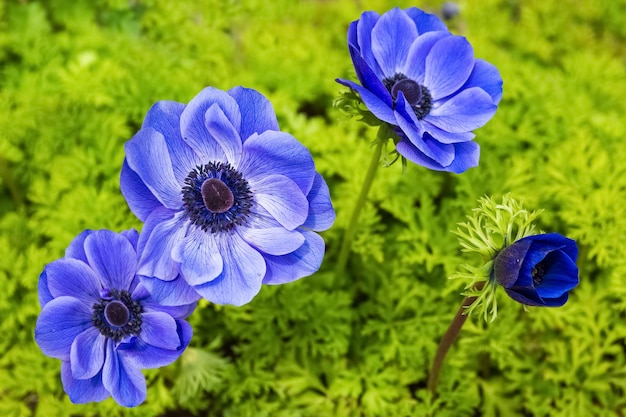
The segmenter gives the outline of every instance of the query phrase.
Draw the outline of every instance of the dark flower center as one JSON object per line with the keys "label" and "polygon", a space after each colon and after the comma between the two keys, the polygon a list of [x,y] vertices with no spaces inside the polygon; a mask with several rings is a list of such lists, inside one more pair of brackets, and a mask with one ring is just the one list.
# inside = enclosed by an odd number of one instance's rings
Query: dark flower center
{"label": "dark flower center", "polygon": [[232,230],[235,226],[244,224],[249,216],[253,201],[253,195],[247,182],[240,173],[227,163],[217,162],[211,162],[202,166],[198,166],[190,172],[185,180],[185,185],[182,190],[182,197],[187,216],[191,222],[205,231],[215,233]]}
{"label": "dark flower center", "polygon": [[393,99],[394,105],[398,97],[399,92],[402,92],[405,99],[410,105],[418,119],[420,120],[427,116],[432,108],[432,97],[429,91],[425,86],[421,85],[415,81],[408,78],[403,73],[397,73],[392,77],[388,77],[383,80],[383,84],[390,93]]}
{"label": "dark flower center", "polygon": [[128,336],[134,335],[138,335],[141,330],[143,306],[137,301],[132,299],[129,292],[124,290],[120,291],[116,290],[103,290],[100,301],[93,305],[92,322],[104,336],[118,342]]}
{"label": "dark flower center", "polygon": [[543,260],[534,266],[531,271],[531,276],[533,280],[533,284],[535,287],[539,285],[543,282],[543,277],[545,274],[547,269]]}

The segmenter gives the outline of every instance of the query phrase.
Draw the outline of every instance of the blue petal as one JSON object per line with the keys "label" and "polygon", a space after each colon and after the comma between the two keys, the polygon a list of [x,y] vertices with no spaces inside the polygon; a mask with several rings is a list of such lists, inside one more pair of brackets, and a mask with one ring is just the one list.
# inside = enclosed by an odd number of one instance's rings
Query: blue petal
{"label": "blue petal", "polygon": [[400,155],[404,157],[408,160],[423,167],[434,170],[442,171],[445,169],[440,164],[430,158],[426,157],[408,138],[404,137],[396,145],[396,149]]}
{"label": "blue petal", "polygon": [[578,273],[578,269],[574,261],[561,251],[556,251],[547,255],[545,259],[545,264],[547,269],[540,284],[536,286],[538,294],[543,298],[556,298],[576,287],[579,282]]}
{"label": "blue petal", "polygon": [[253,89],[241,87],[235,87],[226,92],[235,99],[239,107],[242,120],[241,127],[239,131],[240,138],[244,142],[255,133],[260,134],[268,130],[278,131],[279,127],[275,112],[269,100],[260,93]]}
{"label": "blue petal", "polygon": [[461,89],[465,89],[475,87],[481,88],[489,94],[496,105],[500,102],[502,95],[503,87],[502,89],[503,82],[498,69],[493,65],[481,59],[476,59],[474,67],[468,79]]}
{"label": "blue petal", "polygon": [[430,91],[433,100],[438,100],[454,93],[467,81],[474,66],[474,56],[473,49],[469,42],[464,38],[459,36],[450,36],[440,40],[431,48],[426,60],[424,84]]}
{"label": "blue petal", "polygon": [[[201,298],[199,295],[195,294],[195,300],[187,304],[182,305],[166,306],[162,304],[150,297],[141,301],[142,306],[145,312],[162,312],[167,314],[177,320],[187,318],[195,309],[197,305],[196,301]],[[139,287],[143,287],[143,283],[142,285]],[[172,281],[167,282],[171,283]]]}
{"label": "blue petal", "polygon": [[71,348],[74,339],[80,334],[93,326],[91,316],[92,312],[90,306],[86,305],[76,298],[64,296],[54,299],[46,304],[37,320],[35,331],[35,340],[44,354],[62,360],[69,361]]}
{"label": "blue petal", "polygon": [[461,133],[471,131],[482,126],[493,117],[497,108],[490,97],[484,90],[474,87],[463,91],[442,103],[439,107],[433,108],[424,120],[442,129],[452,133]]}
{"label": "blue petal", "polygon": [[102,378],[104,387],[110,392],[114,400],[119,404],[126,407],[133,407],[142,403],[146,397],[146,385],[145,378],[139,369],[134,364],[131,359],[117,354],[113,340],[108,340],[107,346],[106,357],[104,365]]}
{"label": "blue petal", "polygon": [[56,298],[62,296],[71,296],[90,306],[99,300],[100,296],[100,290],[103,288],[100,279],[88,265],[81,261],[69,258],[63,258],[48,264],[45,268],[47,279],[47,285],[51,295]]}
{"label": "blue petal", "polygon": [[[385,78],[382,71],[372,52],[372,30],[378,21],[380,17],[378,13],[372,11],[368,11],[363,13],[358,21],[351,23],[348,33],[349,47],[352,56],[352,49],[358,50],[360,56],[362,56],[364,61],[374,74],[380,79]],[[363,81],[359,76],[359,80]],[[355,61],[355,67],[357,64]]]}
{"label": "blue petal", "polygon": [[148,216],[156,209],[163,206],[161,202],[156,198],[144,183],[136,172],[129,168],[126,158],[124,160],[120,176],[120,185],[121,191],[130,209],[141,221],[145,221]]}
{"label": "blue petal", "polygon": [[523,262],[531,245],[531,241],[522,241],[520,240],[506,247],[498,253],[494,261],[494,270],[495,278],[499,284],[506,288],[510,288],[516,285],[521,286],[529,286],[533,284],[525,279],[518,283]]}
{"label": "blue petal", "polygon": [[544,299],[545,306],[550,307],[559,307],[563,305],[567,302],[569,294],[570,293],[565,293],[558,298]]}
{"label": "blue petal", "polygon": [[44,269],[40,275],[38,282],[38,298],[40,305],[42,308],[49,302],[54,298],[50,292],[47,279],[46,269]]}
{"label": "blue petal", "polygon": [[282,175],[294,181],[304,194],[308,193],[313,183],[315,174],[315,166],[310,152],[292,136],[283,132],[267,131],[260,135],[254,135],[247,140],[243,148],[243,155],[239,170],[248,181],[273,174]]}
{"label": "blue petal", "polygon": [[479,145],[474,142],[465,142],[461,143],[455,143],[454,148],[455,156],[453,161],[449,166],[445,167],[445,171],[459,174],[464,172],[468,169],[478,166],[479,161],[480,149]]}
{"label": "blue petal", "polygon": [[411,45],[418,35],[415,24],[404,11],[396,7],[381,16],[372,29],[372,52],[386,77],[390,77],[396,74],[403,65],[407,57]]}
{"label": "blue petal", "polygon": [[206,126],[206,112],[212,105],[217,104],[237,131],[241,130],[241,115],[236,100],[225,92],[212,87],[208,87],[203,90],[190,101],[181,115],[181,132],[184,140],[202,159],[206,163],[213,161],[223,161],[225,156],[220,145],[210,136]]}
{"label": "blue petal", "polygon": [[104,363],[106,338],[100,332],[97,328],[91,327],[77,336],[72,343],[70,354],[70,360],[73,378],[82,380],[92,378],[101,372]]}
{"label": "blue petal", "polygon": [[443,38],[452,36],[448,31],[438,31],[436,32],[430,32],[417,37],[411,46],[405,64],[399,71],[406,76],[422,85],[424,84],[426,61],[427,56],[435,44]]}
{"label": "blue petal", "polygon": [[269,175],[262,178],[249,181],[254,196],[257,203],[265,209],[284,227],[290,231],[300,226],[306,221],[308,214],[308,202],[305,196],[295,182],[285,176],[279,175]]}
{"label": "blue petal", "polygon": [[138,244],[139,234],[137,230],[135,229],[128,229],[130,230],[125,230],[120,232],[120,234],[130,242],[132,246],[135,251],[136,252]]}
{"label": "blue petal", "polygon": [[421,120],[422,124],[425,131],[430,134],[433,138],[442,143],[449,144],[453,144],[471,141],[475,138],[475,134],[473,132],[453,133],[443,130],[433,125],[426,120]]}
{"label": "blue petal", "polygon": [[180,275],[172,281],[165,281],[157,278],[141,277],[141,281],[151,294],[153,299],[158,303],[167,306],[171,306],[186,305],[194,302],[201,298],[194,288],[189,285]]}
{"label": "blue petal", "polygon": [[569,256],[574,262],[577,259],[578,251],[575,241],[557,233],[549,233],[547,234],[541,234],[529,236],[519,240],[531,240],[533,243],[533,247],[541,250],[546,253],[555,250],[561,250]]}
{"label": "blue petal", "polygon": [[209,283],[195,287],[197,292],[209,301],[218,304],[231,304],[237,306],[243,305],[252,300],[260,290],[266,271],[266,265],[263,256],[256,250],[251,247],[236,234],[231,234],[228,239],[224,239],[220,252],[224,260],[224,268],[219,277]]}
{"label": "blue petal", "polygon": [[131,362],[142,369],[156,368],[168,365],[178,359],[187,347],[192,337],[192,328],[187,322],[180,320],[176,320],[179,343],[179,347],[175,350],[170,350],[154,347],[136,338],[128,346],[124,345],[120,345],[119,356],[123,357],[129,362]]}
{"label": "blue petal", "polygon": [[332,204],[328,187],[322,176],[316,172],[314,183],[307,197],[309,204],[308,218],[302,226],[302,227],[317,231],[321,231],[326,230],[332,226],[335,220],[336,215],[334,210]]}
{"label": "blue petal", "polygon": [[316,272],[321,265],[324,256],[325,246],[323,239],[317,233],[305,231],[303,234],[305,238],[305,243],[297,250],[289,254],[282,256],[265,256],[267,268],[267,273],[262,283],[271,285],[288,283],[303,277],[308,276]]}
{"label": "blue petal", "polygon": [[304,242],[304,237],[299,231],[289,231],[282,227],[260,228],[239,227],[238,231],[245,241],[255,248],[267,254],[281,256],[293,252],[301,246]]}
{"label": "blue petal", "polygon": [[163,280],[173,280],[179,275],[179,265],[173,260],[171,255],[173,249],[184,237],[186,230],[185,224],[186,220],[182,220],[182,213],[178,213],[165,209],[160,209],[153,212],[147,219],[139,238],[138,247],[139,263],[137,274],[150,277],[156,277]]}
{"label": "blue petal", "polygon": [[[388,107],[392,107],[392,98],[389,92],[382,82],[383,77],[376,74],[372,68],[374,68],[364,60],[360,54],[354,47],[350,46],[349,50],[357,76],[361,82],[363,87],[367,92],[372,94],[385,104]],[[371,103],[375,105],[376,101],[369,98],[367,93],[365,98],[362,97],[365,103]],[[339,82],[345,85],[341,80],[336,80]]]}
{"label": "blue petal", "polygon": [[517,287],[505,288],[505,292],[514,300],[523,304],[531,306],[545,306],[546,302],[538,295],[534,287],[530,286],[531,287]]}
{"label": "blue petal", "polygon": [[61,365],[61,378],[64,390],[69,397],[72,403],[77,404],[83,404],[91,402],[99,402],[104,400],[109,397],[109,394],[104,387],[102,383],[102,372],[89,379],[81,380],[75,379],[72,375],[71,364],[67,361],[63,361]]}
{"label": "blue petal", "polygon": [[221,147],[227,159],[234,167],[238,166],[242,151],[242,141],[238,132],[217,104],[213,104],[207,111],[205,115],[205,122],[208,133]]}
{"label": "blue petal", "polygon": [[412,8],[405,9],[405,13],[413,20],[417,28],[418,34],[422,37],[424,33],[432,31],[446,31],[448,30],[445,24],[435,15],[427,13],[415,7],[410,7]]}
{"label": "blue petal", "polygon": [[[383,100],[365,88],[349,80],[336,79],[337,82],[352,89],[358,93],[366,106],[372,113],[376,117],[384,122],[397,125],[394,113],[390,104],[386,104]],[[388,100],[391,100],[390,95]]]}
{"label": "blue petal", "polygon": [[426,156],[432,159],[439,164],[444,167],[448,166],[454,159],[454,147],[450,144],[443,144],[437,141],[430,135],[424,133],[422,125],[417,118],[410,104],[405,100],[402,92],[399,92],[396,104],[396,118],[398,125],[403,131],[411,142]]}
{"label": "blue petal", "polygon": [[137,270],[137,254],[131,243],[124,236],[115,233],[109,230],[100,230],[87,237],[85,241],[85,251],[91,267],[96,273],[102,281],[104,288],[122,290],[128,290]]}
{"label": "blue petal", "polygon": [[84,248],[84,242],[87,237],[95,231],[88,229],[82,232],[73,239],[66,249],[65,254],[65,258],[72,258],[88,263]]}
{"label": "blue petal", "polygon": [[216,278],[222,271],[223,265],[223,261],[216,243],[216,235],[194,227],[188,235],[179,244],[175,246],[172,255],[174,261],[179,262],[181,274],[187,283],[192,286],[206,283]]}
{"label": "blue petal", "polygon": [[162,312],[144,312],[141,317],[142,321],[141,331],[138,336],[139,339],[148,344],[160,348],[170,350],[177,350],[180,346],[180,341],[178,337],[176,321],[169,314]]}
{"label": "blue petal", "polygon": [[[149,190],[163,205],[171,209],[177,209],[182,207],[181,191],[182,185],[176,179],[174,175],[171,158],[163,135],[151,128],[145,128],[136,133],[134,137],[125,144],[126,160],[130,168],[135,171]],[[188,172],[195,167],[191,163],[185,168]]]}
{"label": "blue petal", "polygon": [[175,177],[179,183],[183,183],[189,172],[189,167],[193,167],[203,162],[200,158],[182,139],[180,128],[180,118],[182,113],[185,108],[184,104],[172,101],[159,101],[152,106],[143,122],[143,128],[151,128],[161,133],[165,139],[169,153]]}

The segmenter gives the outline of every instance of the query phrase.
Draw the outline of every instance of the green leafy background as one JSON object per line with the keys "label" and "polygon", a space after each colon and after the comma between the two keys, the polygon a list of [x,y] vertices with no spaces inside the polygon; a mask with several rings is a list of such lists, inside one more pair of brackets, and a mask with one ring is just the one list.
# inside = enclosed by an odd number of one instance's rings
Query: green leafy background
{"label": "green leafy background", "polygon": [[[626,412],[626,145],[626,2],[622,0],[460,0],[461,15],[449,23],[454,32],[468,37],[477,55],[497,65],[504,80],[504,96],[495,118],[476,133],[481,152],[480,166],[460,175],[434,172],[409,164],[403,176],[400,163],[379,171],[359,225],[347,274],[335,277],[332,272],[341,237],[371,157],[375,129],[348,119],[331,104],[342,88],[333,79],[354,76],[346,46],[346,27],[364,11],[414,6],[437,12],[442,1],[254,0],[45,0],[0,1],[0,416],[7,416],[422,416],[623,416]],[[273,102],[282,129],[293,134],[311,150],[317,167],[327,179],[338,215],[334,228],[324,233],[328,252],[321,272],[289,285],[265,287],[250,304],[240,308],[202,303],[190,319],[195,332],[190,348],[174,365],[148,372],[148,400],[136,409],[123,409],[110,399],[98,404],[73,405],[62,391],[58,361],[42,355],[32,337],[38,313],[37,279],[45,264],[61,257],[72,238],[85,228],[121,230],[142,225],[128,209],[119,189],[119,172],[124,157],[123,144],[134,134],[152,103],[164,99],[186,102],[208,84],[225,90],[239,84],[262,91]],[[470,259],[461,253],[453,231],[485,193],[499,198],[506,193],[523,200],[528,209],[545,209],[539,225],[543,230],[563,233],[579,241],[581,283],[562,309],[524,309],[499,291],[499,316],[493,324],[471,317],[449,354],[440,379],[440,396],[434,400],[426,390],[427,373],[439,340],[462,300],[462,283],[445,279]]]}

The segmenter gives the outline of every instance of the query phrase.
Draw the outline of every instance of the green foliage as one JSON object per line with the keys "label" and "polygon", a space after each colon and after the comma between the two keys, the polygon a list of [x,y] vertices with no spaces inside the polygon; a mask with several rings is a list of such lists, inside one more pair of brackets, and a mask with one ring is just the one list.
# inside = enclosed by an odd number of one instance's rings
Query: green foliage
{"label": "green foliage", "polygon": [[[494,119],[476,132],[481,149],[480,166],[458,176],[398,163],[379,170],[356,234],[346,275],[334,276],[333,266],[371,155],[376,129],[346,118],[331,102],[346,90],[334,78],[355,78],[346,45],[346,27],[367,8],[382,12],[396,5],[436,10],[444,1],[429,1],[207,0],[30,0],[0,2],[0,332],[0,416],[159,416],[172,415],[305,417],[314,416],[622,416],[626,411],[626,241],[626,147],[626,101],[626,3],[622,0],[465,0],[450,27],[473,43],[476,55],[498,66],[504,80],[504,98]],[[124,143],[136,132],[152,102],[165,99],[186,102],[208,84],[224,89],[242,85],[260,90],[273,102],[282,129],[293,134],[312,151],[318,169],[327,178],[338,216],[335,226],[324,234],[328,252],[321,272],[286,286],[264,288],[252,304],[239,308],[202,304],[190,319],[195,329],[191,347],[175,365],[147,372],[148,401],[136,409],[122,409],[110,399],[98,404],[72,405],[61,387],[58,361],[45,357],[32,340],[39,307],[36,295],[38,277],[45,264],[59,258],[72,238],[85,228],[140,229],[142,224],[130,213],[118,188]],[[490,324],[470,317],[443,367],[437,399],[426,391],[427,373],[438,342],[461,301],[462,283],[445,279],[470,259],[459,250],[453,231],[483,195],[503,196],[510,192],[530,210],[545,209],[538,227],[575,238],[579,242],[581,283],[563,308],[526,310],[497,292],[499,319]]]}

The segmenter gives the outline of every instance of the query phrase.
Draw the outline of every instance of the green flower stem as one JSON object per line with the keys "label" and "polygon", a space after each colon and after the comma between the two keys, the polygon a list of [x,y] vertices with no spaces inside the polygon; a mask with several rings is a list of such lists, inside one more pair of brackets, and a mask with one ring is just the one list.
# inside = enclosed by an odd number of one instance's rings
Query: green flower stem
{"label": "green flower stem", "polygon": [[341,247],[336,267],[336,275],[339,276],[344,274],[351,248],[351,244],[358,224],[359,217],[376,174],[379,165],[382,148],[384,141],[378,140],[375,146],[375,150],[363,183],[356,203],[353,210],[348,228],[345,230]]}
{"label": "green flower stem", "polygon": [[[440,371],[444,361],[445,357],[451,346],[458,336],[462,327],[468,318],[468,314],[464,314],[466,309],[474,303],[478,297],[472,296],[465,298],[447,330],[440,342],[430,371],[427,386],[433,397],[435,397]],[[476,284],[475,288],[478,292],[483,289],[485,283],[484,281]]]}

